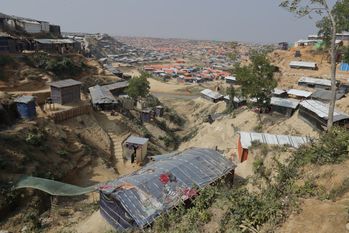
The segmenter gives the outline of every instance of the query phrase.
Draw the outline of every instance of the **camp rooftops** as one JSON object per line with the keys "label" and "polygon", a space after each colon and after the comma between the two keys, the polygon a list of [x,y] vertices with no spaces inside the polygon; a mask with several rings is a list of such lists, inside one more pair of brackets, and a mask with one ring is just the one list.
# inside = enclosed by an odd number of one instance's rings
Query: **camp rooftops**
{"label": "camp rooftops", "polygon": [[180,203],[180,202],[191,198],[208,185],[229,174],[232,174],[235,167],[234,163],[213,149],[192,148],[185,151],[161,157],[157,156],[157,160],[148,164],[141,169],[129,175],[124,176],[114,181],[109,182],[100,187],[100,210],[101,214],[114,228],[122,231],[127,229],[138,228],[143,228],[150,225],[160,214],[167,211]]}

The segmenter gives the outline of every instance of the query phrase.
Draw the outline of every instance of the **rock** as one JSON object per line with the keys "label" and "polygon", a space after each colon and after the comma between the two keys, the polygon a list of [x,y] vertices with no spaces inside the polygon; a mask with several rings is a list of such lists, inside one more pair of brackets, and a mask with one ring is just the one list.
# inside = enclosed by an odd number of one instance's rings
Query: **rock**
{"label": "rock", "polygon": [[0,230],[0,233],[11,233],[9,231],[5,230]]}
{"label": "rock", "polygon": [[349,223],[347,223],[346,226],[346,230],[349,231]]}

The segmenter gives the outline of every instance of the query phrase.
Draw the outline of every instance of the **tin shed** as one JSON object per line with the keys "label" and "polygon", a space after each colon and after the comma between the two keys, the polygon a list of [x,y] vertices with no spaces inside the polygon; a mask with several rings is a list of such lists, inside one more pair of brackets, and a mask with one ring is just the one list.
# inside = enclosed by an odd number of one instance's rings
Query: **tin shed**
{"label": "tin shed", "polygon": [[[328,119],[329,105],[319,101],[315,100],[305,100],[300,103],[299,115],[302,117],[303,121],[304,120],[310,124],[318,129],[322,130],[326,128]],[[335,109],[334,113],[333,120],[334,125],[340,125],[344,126],[349,127],[349,115],[345,113],[339,111]]]}
{"label": "tin shed", "polygon": [[190,199],[197,195],[200,190],[220,179],[234,174],[235,164],[213,149],[192,148],[182,152],[162,156],[158,156],[156,161],[148,164],[141,169],[131,174],[110,182],[105,185],[100,187],[100,211],[102,216],[116,229],[120,231],[132,230],[134,228],[138,228],[142,229],[149,225],[162,213],[167,211],[176,206],[183,201]]}
{"label": "tin shed", "polygon": [[135,136],[131,136],[125,141],[124,145],[128,150],[124,157],[131,157],[132,154],[136,155],[135,156],[135,161],[138,163],[142,163],[145,158],[147,154],[147,148],[149,139]]}
{"label": "tin shed", "polygon": [[55,82],[50,83],[51,91],[51,96],[53,103],[56,103],[64,105],[65,104],[75,102],[79,102],[80,100],[80,96],[81,82],[71,79],[65,79],[67,80],[63,80]]}
{"label": "tin shed", "polygon": [[16,102],[17,108],[17,110],[19,114],[22,119],[32,119],[36,117],[36,113],[35,98],[32,96],[22,96],[15,99],[14,102]]}
{"label": "tin shed", "polygon": [[272,110],[273,111],[277,112],[286,116],[291,117],[298,107],[300,102],[299,100],[291,99],[284,98],[272,97],[270,102]]}
{"label": "tin shed", "polygon": [[287,145],[291,147],[296,148],[300,147],[302,145],[310,142],[310,138],[306,137],[297,136],[281,135],[274,135],[266,133],[245,132],[241,132],[239,133],[238,142],[238,155],[239,161],[243,162],[248,159],[248,153],[250,148],[255,142],[263,144],[272,145],[277,145],[282,146]]}

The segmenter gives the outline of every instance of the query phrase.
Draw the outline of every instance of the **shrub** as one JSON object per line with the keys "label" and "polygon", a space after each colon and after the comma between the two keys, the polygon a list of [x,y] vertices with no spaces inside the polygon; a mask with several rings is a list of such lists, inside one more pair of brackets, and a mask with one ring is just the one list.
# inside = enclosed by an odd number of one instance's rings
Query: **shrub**
{"label": "shrub", "polygon": [[52,59],[47,62],[45,68],[46,70],[51,71],[57,75],[76,75],[83,71],[82,70],[81,66],[76,65],[70,58],[65,57],[62,59]]}
{"label": "shrub", "polygon": [[308,146],[306,146],[298,150],[296,154],[298,162],[304,164],[309,163],[320,164],[318,165],[339,163],[348,158],[349,146],[349,131],[343,128],[338,128],[334,127],[329,131],[322,134],[318,140],[312,143]]}
{"label": "shrub", "polygon": [[29,132],[26,136],[25,141],[29,144],[35,146],[41,145],[42,142],[44,138],[44,134],[40,132]]}

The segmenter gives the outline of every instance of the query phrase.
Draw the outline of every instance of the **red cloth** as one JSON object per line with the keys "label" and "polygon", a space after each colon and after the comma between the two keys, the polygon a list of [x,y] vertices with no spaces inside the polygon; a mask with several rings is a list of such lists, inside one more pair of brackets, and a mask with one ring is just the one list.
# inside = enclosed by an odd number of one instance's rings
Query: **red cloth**
{"label": "red cloth", "polygon": [[166,184],[170,181],[170,178],[168,174],[162,174],[161,173],[160,178],[161,183]]}

